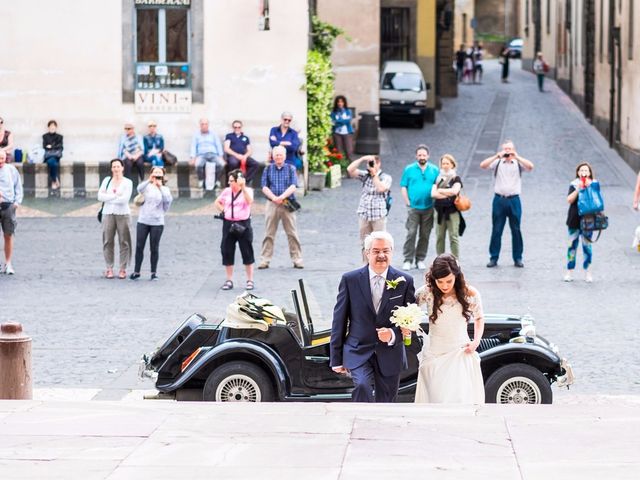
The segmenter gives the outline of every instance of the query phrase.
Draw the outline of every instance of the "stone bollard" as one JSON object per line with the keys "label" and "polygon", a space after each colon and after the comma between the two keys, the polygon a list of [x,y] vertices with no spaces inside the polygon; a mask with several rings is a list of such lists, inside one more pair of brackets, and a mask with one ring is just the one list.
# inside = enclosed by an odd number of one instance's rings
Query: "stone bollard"
{"label": "stone bollard", "polygon": [[22,333],[22,324],[11,322],[0,325],[0,399],[15,399],[28,400],[32,399],[31,354],[31,338]]}

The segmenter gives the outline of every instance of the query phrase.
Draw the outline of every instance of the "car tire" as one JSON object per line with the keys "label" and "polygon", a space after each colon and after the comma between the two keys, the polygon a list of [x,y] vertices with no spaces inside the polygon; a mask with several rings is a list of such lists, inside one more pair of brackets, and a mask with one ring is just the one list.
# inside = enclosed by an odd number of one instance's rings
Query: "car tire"
{"label": "car tire", "polygon": [[534,367],[521,363],[504,366],[493,372],[485,383],[485,399],[486,403],[497,403],[504,404],[508,403],[519,404],[552,404],[553,395],[550,384],[544,374]]}
{"label": "car tire", "polygon": [[270,378],[263,369],[250,362],[238,361],[217,367],[207,378],[203,391],[203,401],[232,402],[267,402],[274,401],[274,388]]}

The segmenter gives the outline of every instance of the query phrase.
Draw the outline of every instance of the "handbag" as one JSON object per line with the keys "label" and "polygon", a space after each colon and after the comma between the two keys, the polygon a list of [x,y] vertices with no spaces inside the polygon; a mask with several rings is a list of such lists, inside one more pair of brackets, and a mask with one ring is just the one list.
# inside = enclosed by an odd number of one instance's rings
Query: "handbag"
{"label": "handbag", "polygon": [[62,156],[62,149],[57,148],[59,149],[55,149],[45,150],[44,155],[44,159],[46,159],[52,157],[61,158]]}
{"label": "handbag", "polygon": [[457,210],[460,212],[468,211],[471,207],[472,204],[470,199],[466,196],[461,193],[459,193],[456,197],[454,201],[454,204]]}
{"label": "handbag", "polygon": [[301,206],[297,200],[293,198],[286,198],[282,203],[282,204],[287,210],[291,212],[295,212],[301,209]]}
{"label": "handbag", "polygon": [[143,193],[139,193],[134,197],[133,204],[139,207],[143,205],[145,201],[144,195]]}
{"label": "handbag", "polygon": [[578,207],[578,212],[580,216],[602,212],[604,209],[604,203],[602,195],[601,195],[599,182],[593,180],[590,185],[580,190],[579,190],[577,203]]}
{"label": "handbag", "polygon": [[608,218],[603,212],[598,212],[594,214],[588,214],[580,217],[580,229],[585,232],[591,232],[598,231],[598,235],[595,239],[584,237],[588,242],[593,243],[597,242],[599,238],[602,231],[608,228],[609,225]]}
{"label": "handbag", "polygon": [[[103,212],[104,206],[104,202],[103,202],[101,207],[97,214],[97,219],[100,224],[102,221]],[[113,178],[109,177],[109,180],[106,186],[106,188],[107,190],[109,186],[112,179]]]}
{"label": "handbag", "polygon": [[[236,237],[240,237],[244,234],[248,227],[242,223],[233,221],[230,226],[229,233]],[[242,192],[243,191],[239,191],[236,195],[232,195],[231,206],[231,217],[234,218],[234,204],[235,200],[239,197]]]}
{"label": "handbag", "polygon": [[162,158],[165,165],[170,166],[176,165],[177,163],[177,157],[173,154],[170,152],[166,150],[164,150],[162,154]]}

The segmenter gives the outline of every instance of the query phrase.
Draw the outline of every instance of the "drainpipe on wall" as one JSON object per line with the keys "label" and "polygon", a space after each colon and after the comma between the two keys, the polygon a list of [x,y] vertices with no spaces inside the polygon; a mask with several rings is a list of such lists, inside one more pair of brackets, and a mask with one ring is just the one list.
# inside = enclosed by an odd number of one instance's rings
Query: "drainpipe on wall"
{"label": "drainpipe on wall", "polygon": [[615,0],[609,0],[609,46],[609,54],[608,54],[610,65],[610,88],[609,111],[609,121],[608,136],[610,148],[613,148],[615,133],[614,135],[615,113],[616,78],[615,75],[616,58],[615,53],[615,29],[614,25],[615,19]]}
{"label": "drainpipe on wall", "polygon": [[617,104],[616,127],[616,133],[615,138],[617,142],[621,142],[621,118],[622,84],[622,60],[621,37],[621,31],[620,27],[615,27],[614,34],[616,42],[617,54]]}

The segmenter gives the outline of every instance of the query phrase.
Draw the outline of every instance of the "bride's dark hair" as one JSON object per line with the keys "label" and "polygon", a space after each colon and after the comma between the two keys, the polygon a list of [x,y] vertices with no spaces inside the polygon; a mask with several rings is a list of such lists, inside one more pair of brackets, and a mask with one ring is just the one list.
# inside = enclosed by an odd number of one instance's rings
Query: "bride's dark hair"
{"label": "bride's dark hair", "polygon": [[468,292],[466,282],[463,274],[454,256],[450,254],[443,254],[436,257],[431,267],[425,276],[425,282],[432,293],[434,298],[433,308],[429,318],[431,322],[435,323],[443,301],[443,294],[436,284],[436,279],[441,279],[452,273],[455,277],[454,289],[457,299],[462,307],[462,313],[465,319],[469,321],[471,317],[471,312],[467,298]]}

